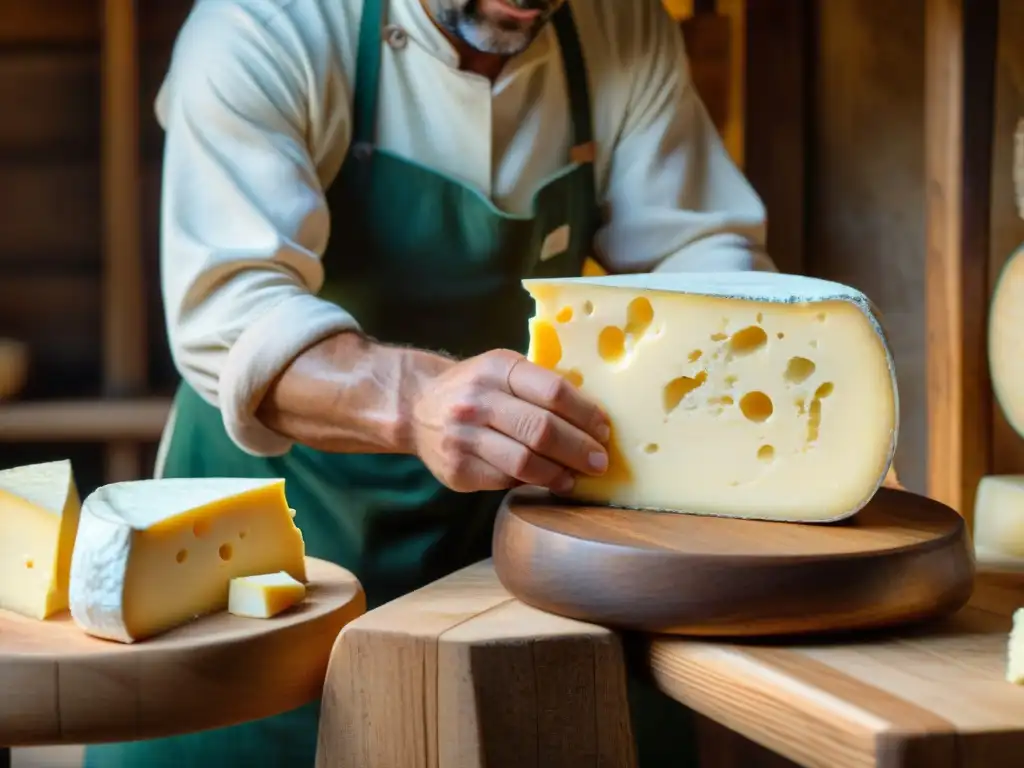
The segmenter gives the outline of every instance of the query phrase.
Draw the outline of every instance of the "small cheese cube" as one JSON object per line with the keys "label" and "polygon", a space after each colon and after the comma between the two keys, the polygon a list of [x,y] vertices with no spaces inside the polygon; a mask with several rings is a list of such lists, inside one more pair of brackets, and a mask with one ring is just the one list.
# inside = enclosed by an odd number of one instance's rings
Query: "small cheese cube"
{"label": "small cheese cube", "polygon": [[1007,681],[1017,685],[1024,685],[1024,608],[1019,608],[1014,612],[1012,628],[1009,637],[1007,658],[1006,677]]}
{"label": "small cheese cube", "polygon": [[0,608],[20,613],[28,617],[42,620],[67,609],[70,565],[79,520],[80,502],[70,461],[58,461],[14,468],[0,471]]}
{"label": "small cheese cube", "polygon": [[1024,476],[984,476],[979,483],[975,499],[974,522],[974,546],[979,558],[1024,558]]}
{"label": "small cheese cube", "polygon": [[538,307],[530,325],[529,360],[560,373],[605,409],[613,425],[609,469],[602,478],[578,477],[572,497],[610,505],[735,517],[808,522],[832,521],[853,515],[873,497],[892,463],[898,432],[898,397],[894,363],[881,326],[866,296],[849,287],[813,278],[772,273],[653,274],[523,281]]}
{"label": "small cheese cube", "polygon": [[268,618],[278,614],[303,600],[306,593],[305,585],[294,579],[287,572],[282,572],[235,578],[231,581],[228,611],[237,616],[256,618]]}
{"label": "small cheese cube", "polygon": [[72,617],[88,634],[128,643],[156,635],[201,616],[228,608],[230,581],[237,577],[284,571],[296,580],[305,581],[304,543],[286,501],[283,480],[216,478],[208,479],[163,479],[118,483],[102,487],[85,499],[71,568],[70,603]]}
{"label": "small cheese cube", "polygon": [[1024,335],[1020,332],[1024,325],[1024,246],[1004,264],[993,293],[988,320],[988,359],[993,392],[1010,426],[1020,435],[1024,436],[1024,389],[1020,386],[1024,378]]}

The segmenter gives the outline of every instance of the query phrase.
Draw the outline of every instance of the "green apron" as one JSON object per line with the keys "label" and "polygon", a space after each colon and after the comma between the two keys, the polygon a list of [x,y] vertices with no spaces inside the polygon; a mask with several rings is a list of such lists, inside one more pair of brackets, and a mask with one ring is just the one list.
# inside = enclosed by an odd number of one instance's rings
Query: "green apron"
{"label": "green apron", "polygon": [[[520,282],[524,276],[579,276],[599,222],[593,165],[573,162],[545,181],[535,195],[533,216],[504,214],[483,194],[454,179],[374,146],[378,88],[387,0],[364,0],[354,93],[352,146],[338,177],[327,192],[334,234],[323,258],[327,279],[321,295],[352,311],[369,335],[382,341],[444,351],[463,358],[497,348],[525,350],[532,305]],[[459,494],[444,488],[418,458],[401,455],[331,454],[296,445],[286,456],[256,458],[237,448],[227,436],[219,412],[183,384],[176,398],[174,423],[163,468],[163,477],[282,477],[309,555],[339,563],[359,576],[370,609],[488,556],[499,493]],[[88,748],[86,768],[230,768],[295,767],[314,765],[319,702],[259,722],[169,739]],[[568,2],[553,16],[570,93],[574,146],[586,145],[592,138],[586,70]],[[542,253],[547,236],[568,226],[567,248],[553,255]],[[659,709],[675,716],[669,732],[676,744],[687,721],[682,708],[673,703]],[[680,766],[686,749],[643,763]],[[630,697],[651,698],[651,688],[633,683]]]}

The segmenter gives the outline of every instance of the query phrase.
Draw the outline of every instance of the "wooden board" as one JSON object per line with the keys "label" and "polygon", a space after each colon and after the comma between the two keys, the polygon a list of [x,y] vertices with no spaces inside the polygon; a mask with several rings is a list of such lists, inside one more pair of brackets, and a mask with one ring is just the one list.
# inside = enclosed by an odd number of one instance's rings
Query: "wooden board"
{"label": "wooden board", "polygon": [[824,768],[1019,768],[1024,747],[1024,688],[1005,683],[1006,650],[1013,609],[1024,605],[1024,575],[980,573],[969,605],[953,617],[916,629],[836,639],[832,642],[787,645],[718,643],[670,638],[652,639],[648,656],[653,675],[664,692],[715,721],[802,765]]}
{"label": "wooden board", "polygon": [[635,760],[627,703],[624,660],[617,636],[605,629],[543,613],[514,600],[500,585],[489,561],[469,567],[367,613],[344,628],[333,650],[324,688],[316,766],[322,768],[584,768],[600,766],[634,768]]}
{"label": "wooden board", "polygon": [[127,645],[86,636],[67,615],[41,623],[0,610],[0,691],[18,693],[0,696],[0,745],[78,744],[155,738],[214,728],[267,717],[302,705],[319,697],[331,648],[342,627],[365,610],[365,599],[360,584],[350,572],[324,561],[307,558],[309,584],[306,602],[272,619],[245,619],[223,612],[140,643]]}
{"label": "wooden board", "polygon": [[828,631],[886,625],[950,613],[962,607],[972,593],[973,557],[962,518],[946,506],[916,494],[883,488],[859,514],[842,523],[829,525],[777,523],[560,504],[533,489],[510,493],[498,515],[493,545],[495,568],[504,586],[522,601],[554,613],[614,627],[679,634],[733,636],[768,635]]}

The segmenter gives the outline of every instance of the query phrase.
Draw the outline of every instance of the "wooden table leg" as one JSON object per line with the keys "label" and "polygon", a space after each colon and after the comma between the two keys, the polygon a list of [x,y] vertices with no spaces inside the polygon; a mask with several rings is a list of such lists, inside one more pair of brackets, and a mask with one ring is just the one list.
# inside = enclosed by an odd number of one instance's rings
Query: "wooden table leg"
{"label": "wooden table leg", "polygon": [[11,750],[7,747],[0,747],[0,768],[11,768],[12,762]]}
{"label": "wooden table leg", "polygon": [[546,614],[516,601],[500,586],[489,561],[468,568],[367,613],[346,627],[334,647],[324,688],[316,768],[586,768],[590,766],[636,767],[629,713],[624,658],[618,636],[606,629]]}

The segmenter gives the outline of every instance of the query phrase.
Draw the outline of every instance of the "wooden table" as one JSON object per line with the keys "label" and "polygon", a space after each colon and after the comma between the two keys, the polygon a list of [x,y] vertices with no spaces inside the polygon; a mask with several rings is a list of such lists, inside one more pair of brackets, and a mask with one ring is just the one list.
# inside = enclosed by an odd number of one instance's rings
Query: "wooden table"
{"label": "wooden table", "polygon": [[[707,717],[806,768],[1017,768],[1024,763],[1024,689],[1004,681],[1006,646],[1012,611],[1024,604],[1024,574],[999,574],[981,573],[970,605],[952,618],[928,627],[888,634],[786,645],[713,643],[675,639],[655,639],[648,646],[652,674],[663,691]],[[738,758],[735,768],[750,768],[750,764]]]}

